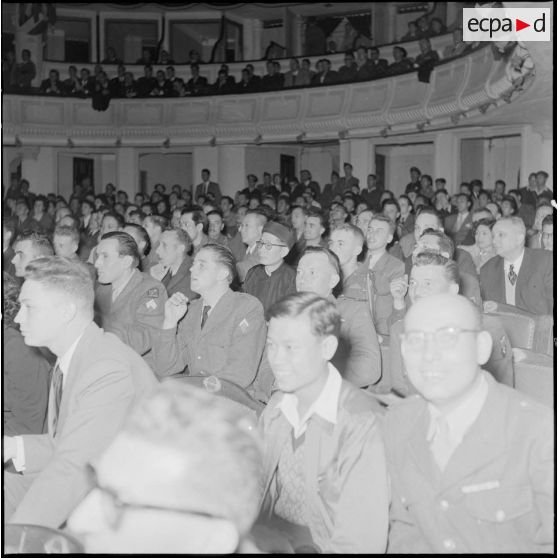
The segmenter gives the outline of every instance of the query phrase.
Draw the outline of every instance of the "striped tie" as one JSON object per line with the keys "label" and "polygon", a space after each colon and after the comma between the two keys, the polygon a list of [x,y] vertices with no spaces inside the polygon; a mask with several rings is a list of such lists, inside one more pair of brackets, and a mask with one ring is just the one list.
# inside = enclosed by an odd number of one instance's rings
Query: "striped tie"
{"label": "striped tie", "polygon": [[62,396],[63,380],[63,375],[60,367],[57,363],[54,369],[52,377],[52,388],[54,404],[53,413],[53,437],[56,433],[57,423],[58,422],[60,406]]}

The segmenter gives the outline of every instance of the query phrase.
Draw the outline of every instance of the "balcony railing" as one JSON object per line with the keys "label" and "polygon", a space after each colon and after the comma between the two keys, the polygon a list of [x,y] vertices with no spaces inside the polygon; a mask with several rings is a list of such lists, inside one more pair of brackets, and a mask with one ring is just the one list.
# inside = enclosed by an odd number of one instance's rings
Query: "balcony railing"
{"label": "balcony railing", "polygon": [[3,96],[3,136],[5,145],[153,146],[250,143],[306,141],[358,137],[375,137],[388,133],[403,133],[455,124],[469,113],[479,109],[483,112],[509,100],[514,89],[506,74],[506,61],[495,61],[490,47],[483,47],[469,54],[443,63],[435,68],[428,83],[418,82],[416,72],[365,82],[251,94],[188,98],[112,99],[106,112],[93,111],[90,99],[8,95]]}

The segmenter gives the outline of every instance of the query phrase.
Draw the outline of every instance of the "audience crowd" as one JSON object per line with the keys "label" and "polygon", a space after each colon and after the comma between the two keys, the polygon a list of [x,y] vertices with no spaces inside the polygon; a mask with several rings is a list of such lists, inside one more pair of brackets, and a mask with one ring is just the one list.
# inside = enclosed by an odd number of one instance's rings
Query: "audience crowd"
{"label": "audience crowd", "polygon": [[[355,553],[412,552],[553,552],[553,411],[513,388],[513,352],[503,324],[487,311],[494,304],[528,315],[554,314],[553,212],[547,171],[532,172],[525,187],[509,189],[502,179],[490,188],[477,178],[453,188],[413,167],[400,195],[379,187],[373,173],[362,186],[348,161],[321,186],[305,168],[297,179],[270,172],[247,175],[245,187],[228,197],[205,168],[197,185],[156,184],[152,192],[130,196],[110,183],[98,194],[87,177],[74,186],[72,197],[34,194],[27,180],[14,178],[4,195],[3,232],[5,521],[64,529],[80,538],[88,552],[310,552]],[[355,80],[373,67],[374,48],[358,50],[355,64],[345,61]],[[137,86],[122,65],[112,91],[130,92]],[[144,76],[163,89],[174,74],[171,66],[159,77]],[[264,82],[275,88],[276,66],[270,61]],[[85,83],[73,73],[74,94],[82,94]],[[325,61],[319,71],[324,83],[330,71]],[[194,72],[191,87],[207,87]],[[57,75],[45,87],[61,88]],[[293,81],[302,72],[293,62]]]}

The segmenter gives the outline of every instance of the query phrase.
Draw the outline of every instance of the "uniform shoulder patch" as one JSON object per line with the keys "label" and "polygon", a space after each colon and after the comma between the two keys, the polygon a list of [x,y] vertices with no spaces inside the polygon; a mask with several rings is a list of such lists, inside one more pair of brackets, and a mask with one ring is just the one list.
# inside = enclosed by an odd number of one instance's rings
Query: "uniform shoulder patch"
{"label": "uniform shoulder patch", "polygon": [[244,318],[239,324],[239,327],[244,335],[249,328],[249,324],[248,321]]}
{"label": "uniform shoulder patch", "polygon": [[150,297],[154,298],[158,298],[159,296],[159,289],[157,288],[152,288],[148,290],[147,295]]}

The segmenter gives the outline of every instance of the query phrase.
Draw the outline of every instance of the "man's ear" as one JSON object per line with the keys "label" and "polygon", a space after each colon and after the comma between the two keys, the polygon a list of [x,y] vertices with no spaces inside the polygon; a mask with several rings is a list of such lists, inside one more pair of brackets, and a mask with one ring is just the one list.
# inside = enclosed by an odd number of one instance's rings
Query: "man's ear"
{"label": "man's ear", "polygon": [[77,307],[75,303],[71,302],[64,302],[62,308],[62,315],[66,322],[69,322],[73,320],[77,313]]}
{"label": "man's ear", "polygon": [[390,244],[392,242],[393,238],[393,233],[390,233],[388,237],[387,245],[388,244]]}
{"label": "man's ear", "polygon": [[324,359],[328,361],[332,359],[337,349],[338,345],[338,339],[333,335],[328,335],[323,339],[322,344],[322,355]]}
{"label": "man's ear", "polygon": [[459,284],[455,283],[452,283],[449,289],[450,293],[455,295],[459,294]]}
{"label": "man's ear", "polygon": [[482,331],[477,334],[477,363],[481,366],[485,364],[489,359],[491,354],[493,341],[491,336],[489,332],[485,331]]}
{"label": "man's ear", "polygon": [[340,278],[339,274],[335,273],[332,273],[330,279],[329,287],[332,289],[339,283],[340,279]]}
{"label": "man's ear", "polygon": [[280,251],[281,257],[283,259],[287,256],[290,251],[291,250],[287,247],[282,247]]}

